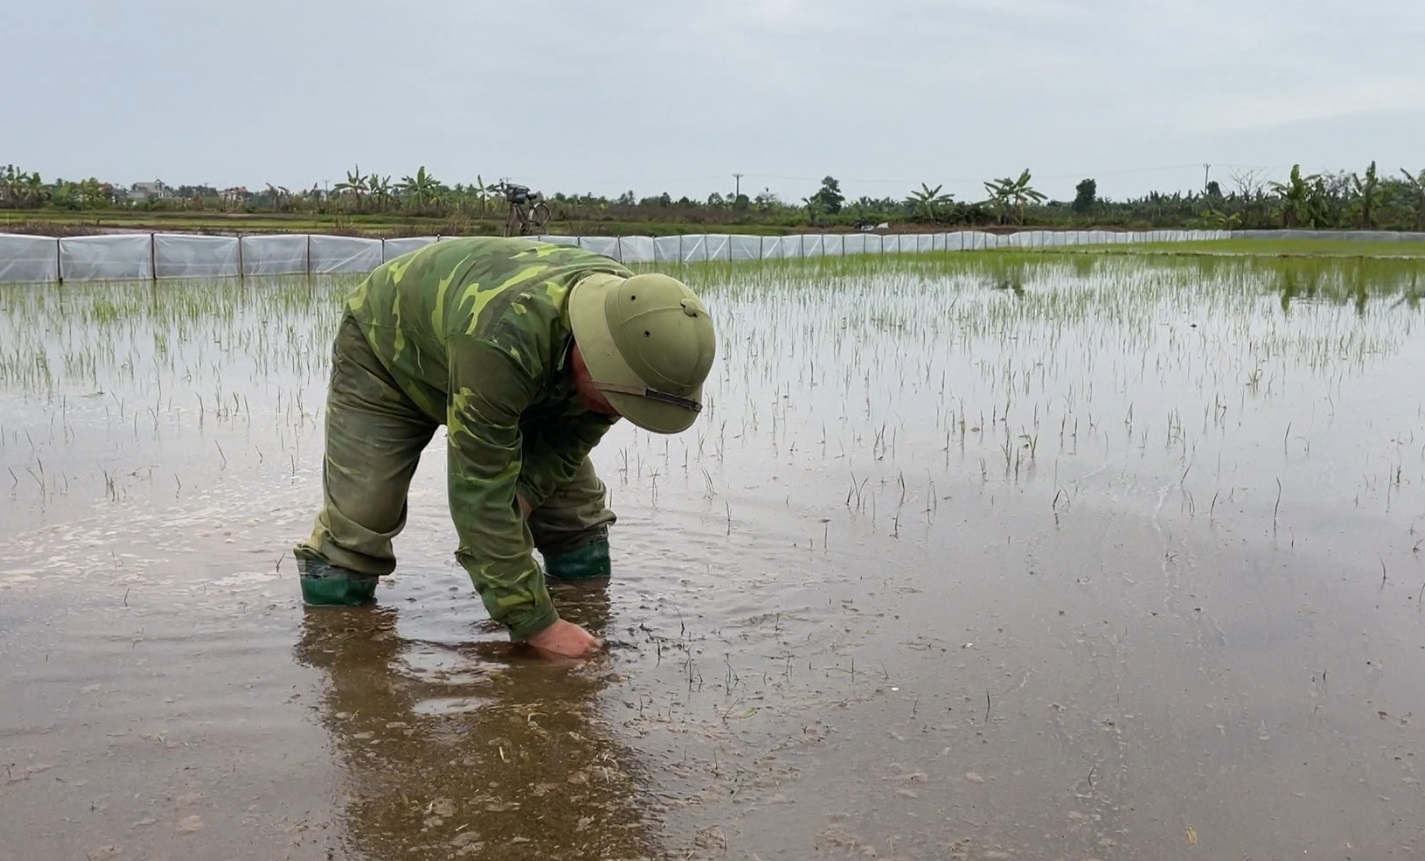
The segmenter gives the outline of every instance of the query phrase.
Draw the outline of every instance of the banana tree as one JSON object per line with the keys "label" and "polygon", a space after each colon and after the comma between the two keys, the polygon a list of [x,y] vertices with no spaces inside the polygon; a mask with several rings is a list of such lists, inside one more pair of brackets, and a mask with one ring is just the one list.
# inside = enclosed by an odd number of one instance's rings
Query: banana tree
{"label": "banana tree", "polygon": [[393,198],[391,182],[391,177],[388,175],[384,177],[373,173],[367,179],[367,188],[370,198],[374,201],[377,211],[385,211],[389,206]]}
{"label": "banana tree", "polygon": [[1414,213],[1414,230],[1425,230],[1425,170],[1421,170],[1418,175],[1413,175],[1402,167],[1401,172],[1405,178],[1405,184],[1409,192]]}
{"label": "banana tree", "polygon": [[76,210],[80,208],[80,203],[77,191],[77,187],[74,183],[64,180],[58,180],[50,189],[49,194],[50,202],[62,209]]}
{"label": "banana tree", "polygon": [[27,206],[41,206],[49,196],[49,190],[42,181],[41,176],[38,172],[31,172],[21,176],[21,194]]}
{"label": "banana tree", "polygon": [[821,199],[814,195],[801,199],[802,208],[806,210],[808,215],[808,219],[811,226],[819,226],[820,222],[820,217],[823,207]]}
{"label": "banana tree", "polygon": [[399,192],[414,199],[417,210],[424,209],[426,205],[435,195],[439,184],[433,175],[429,174],[424,166],[421,166],[414,177],[410,176],[403,177],[397,187]]}
{"label": "banana tree", "polygon": [[1038,203],[1044,200],[1045,196],[1030,186],[1031,175],[1029,169],[1024,169],[1018,178],[1003,178],[984,183],[992,202],[999,211],[1002,222],[1011,209],[1015,212],[1017,223],[1023,224],[1027,205],[1031,202]]}
{"label": "banana tree", "polygon": [[15,165],[9,163],[0,174],[0,201],[13,206],[19,204],[24,192],[24,181],[27,174],[18,170]]}
{"label": "banana tree", "polygon": [[1357,198],[1355,208],[1359,216],[1359,226],[1365,229],[1373,229],[1376,225],[1380,193],[1376,163],[1372,160],[1363,179],[1353,173],[1351,177],[1352,188]]}
{"label": "banana tree", "polygon": [[1242,214],[1238,212],[1229,213],[1209,206],[1200,215],[1201,223],[1206,227],[1212,229],[1235,229],[1241,226]]}
{"label": "banana tree", "polygon": [[370,176],[363,176],[360,172],[358,163],[353,172],[348,172],[346,181],[335,184],[333,190],[343,195],[349,193],[355,198],[355,209],[359,212],[362,208],[362,197],[369,189]]}
{"label": "banana tree", "polygon": [[1284,227],[1290,228],[1300,226],[1313,220],[1312,204],[1313,186],[1320,178],[1316,173],[1303,177],[1298,164],[1293,164],[1287,183],[1272,181],[1269,186],[1279,196]]}
{"label": "banana tree", "polygon": [[943,185],[938,185],[932,189],[923,181],[920,191],[912,190],[907,198],[906,203],[911,209],[916,210],[928,221],[933,222],[938,221],[940,207],[952,205],[954,196],[940,193]]}
{"label": "banana tree", "polygon": [[473,193],[477,202],[477,207],[479,214],[483,217],[486,211],[489,201],[495,193],[496,189],[484,183],[482,175],[477,174],[476,182],[472,188]]}
{"label": "banana tree", "polygon": [[112,198],[97,178],[91,177],[78,183],[75,191],[80,207],[88,209],[98,209],[112,204]]}
{"label": "banana tree", "polygon": [[265,194],[273,209],[279,212],[288,212],[293,210],[292,193],[286,186],[276,186],[267,182]]}

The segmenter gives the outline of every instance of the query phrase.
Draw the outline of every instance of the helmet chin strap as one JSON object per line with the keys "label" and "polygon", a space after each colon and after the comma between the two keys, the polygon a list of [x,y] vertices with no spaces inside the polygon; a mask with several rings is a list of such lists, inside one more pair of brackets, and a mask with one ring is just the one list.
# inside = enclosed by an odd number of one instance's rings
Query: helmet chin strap
{"label": "helmet chin strap", "polygon": [[697,413],[701,413],[702,405],[697,401],[671,393],[656,389],[640,386],[632,386],[598,382],[596,381],[593,386],[601,391],[630,395],[671,404]]}

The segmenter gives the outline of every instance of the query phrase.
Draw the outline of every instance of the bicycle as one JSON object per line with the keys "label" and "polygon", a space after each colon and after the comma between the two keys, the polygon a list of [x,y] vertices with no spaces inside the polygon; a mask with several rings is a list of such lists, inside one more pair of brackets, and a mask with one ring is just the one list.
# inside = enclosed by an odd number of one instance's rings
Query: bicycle
{"label": "bicycle", "polygon": [[522,235],[538,235],[551,218],[551,210],[538,192],[531,192],[527,186],[502,183],[496,187],[503,191],[504,196],[509,204],[509,210],[504,227],[504,236]]}

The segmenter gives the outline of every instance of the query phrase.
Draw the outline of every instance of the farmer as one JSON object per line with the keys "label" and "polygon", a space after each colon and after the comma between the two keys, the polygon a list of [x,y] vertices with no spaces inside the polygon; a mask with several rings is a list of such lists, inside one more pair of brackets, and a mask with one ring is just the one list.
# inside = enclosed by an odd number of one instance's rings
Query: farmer
{"label": "farmer", "polygon": [[[373,600],[378,578],[395,570],[392,542],[406,524],[408,490],[421,455],[440,425],[447,427],[448,504],[458,537],[457,556],[492,618],[507,628],[511,639],[559,656],[584,657],[602,644],[582,627],[558,617],[543,578],[579,579],[610,576],[608,529],[616,520],[588,453],[621,417],[650,432],[672,435],[688,428],[700,413],[702,388],[714,358],[714,329],[705,306],[683,283],[662,274],[636,274],[612,260],[582,249],[527,240],[477,237],[439,241],[380,265],[350,294],[334,342],[325,422],[324,503],[309,538],[295,547],[303,599],[313,605],[358,605]],[[532,554],[537,548],[544,560],[543,572]]]}

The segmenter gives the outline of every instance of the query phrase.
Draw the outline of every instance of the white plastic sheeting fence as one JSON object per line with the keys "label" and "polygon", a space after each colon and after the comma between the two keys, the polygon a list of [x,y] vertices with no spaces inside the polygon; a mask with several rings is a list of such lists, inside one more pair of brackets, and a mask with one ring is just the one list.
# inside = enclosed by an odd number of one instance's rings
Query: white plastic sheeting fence
{"label": "white plastic sheeting fence", "polygon": [[[56,238],[0,233],[0,282],[36,282],[225,277],[366,272],[389,259],[443,238],[439,237],[376,239],[310,234],[222,236],[156,233],[136,233]],[[543,236],[544,241],[579,246],[627,263],[662,263],[801,258],[844,255],[918,253],[1003,248],[1028,248],[1265,237],[1282,239],[1321,238],[1425,241],[1425,234],[1288,231],[1164,230],[1134,232],[1030,230],[1007,234],[967,231],[919,234],[811,234],[784,236],[709,234],[656,237]]]}

